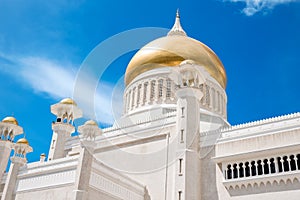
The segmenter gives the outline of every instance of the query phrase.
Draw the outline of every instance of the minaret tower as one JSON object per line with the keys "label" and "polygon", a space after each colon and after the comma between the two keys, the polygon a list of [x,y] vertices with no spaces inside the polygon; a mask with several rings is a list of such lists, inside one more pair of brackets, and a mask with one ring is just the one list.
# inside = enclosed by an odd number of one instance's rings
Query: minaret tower
{"label": "minaret tower", "polygon": [[24,166],[27,163],[26,154],[33,151],[32,147],[30,146],[28,141],[24,138],[20,138],[16,143],[17,144],[13,144],[14,154],[11,158],[11,163],[9,171],[7,177],[1,200],[12,200],[13,198],[13,193],[14,193],[17,181],[17,178],[20,167]]}
{"label": "minaret tower", "polygon": [[15,136],[23,133],[23,128],[19,126],[17,120],[13,117],[5,117],[0,123],[0,181],[7,167],[8,161],[11,151],[13,145],[13,141]]}
{"label": "minaret tower", "polygon": [[[199,144],[200,138],[200,101],[203,96],[203,94],[198,87],[198,85],[203,83],[204,79],[193,66],[193,65],[188,62],[180,65],[180,70],[178,88],[176,92],[177,100],[177,129],[178,141],[176,155],[178,164],[176,165],[175,180],[175,199],[184,200],[191,200],[189,199],[201,200],[201,176],[200,169],[201,169]],[[180,18],[178,10],[177,10],[175,22],[173,27],[167,35],[171,37],[186,36],[185,32],[182,28],[180,22]]]}
{"label": "minaret tower", "polygon": [[188,200],[193,199],[201,200],[201,175],[200,171],[201,167],[200,158],[199,142],[200,138],[200,101],[203,95],[203,93],[197,88],[193,87],[195,79],[192,77],[188,80],[184,79],[184,82],[176,92],[177,100],[177,127],[178,141],[176,155],[178,164],[176,165],[175,180],[176,181],[175,188],[175,195],[176,199],[184,200]]}
{"label": "minaret tower", "polygon": [[52,125],[53,134],[50,147],[49,152],[48,160],[52,160],[65,157],[66,154],[64,148],[65,150],[65,143],[68,138],[72,136],[70,135],[75,131],[75,127],[73,125],[73,121],[78,118],[82,117],[82,112],[77,106],[76,102],[70,98],[65,98],[58,103],[51,106],[51,111],[53,114],[57,116],[56,122],[53,122]]}

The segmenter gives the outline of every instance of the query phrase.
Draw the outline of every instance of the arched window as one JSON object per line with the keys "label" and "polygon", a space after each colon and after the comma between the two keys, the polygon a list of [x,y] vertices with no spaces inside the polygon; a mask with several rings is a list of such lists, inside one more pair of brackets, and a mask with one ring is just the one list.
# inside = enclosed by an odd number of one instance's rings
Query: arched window
{"label": "arched window", "polygon": [[131,107],[132,109],[134,107],[135,99],[135,97],[136,87],[134,87],[132,92],[132,96]]}
{"label": "arched window", "polygon": [[200,91],[203,93],[203,96],[200,101],[202,105],[204,103],[205,95],[204,86],[205,85],[201,84],[199,86]]}
{"label": "arched window", "polygon": [[144,86],[143,97],[143,103],[145,103],[147,98],[147,94],[148,82],[146,82],[145,84],[144,82]]}
{"label": "arched window", "polygon": [[150,100],[153,101],[154,99],[155,91],[155,87],[156,83],[155,82],[157,81],[153,80],[151,82],[151,86],[150,90],[151,88],[150,95]]}
{"label": "arched window", "polygon": [[285,173],[287,171],[289,171],[289,168],[288,157],[286,156],[283,157],[283,164]]}
{"label": "arched window", "polygon": [[290,156],[290,161],[291,171],[297,170],[296,169],[296,167],[295,156],[293,155]]}
{"label": "arched window", "polygon": [[275,164],[275,160],[276,159],[272,158],[270,160],[270,167],[271,173],[275,173],[276,171]]}
{"label": "arched window", "polygon": [[163,79],[159,79],[161,80],[158,80],[158,91],[159,89],[158,93],[158,97],[161,98],[162,98],[163,82]]}
{"label": "arched window", "polygon": [[244,172],[243,163],[240,163],[239,166],[239,177],[241,177],[239,178],[244,177]]}
{"label": "arched window", "polygon": [[232,179],[232,171],[230,163],[227,167],[227,179]]}
{"label": "arched window", "polygon": [[246,162],[245,165],[245,176],[248,177],[250,176],[250,171],[249,162]]}
{"label": "arched window", "polygon": [[205,104],[208,106],[210,106],[210,87],[207,85],[205,85]]}
{"label": "arched window", "polygon": [[263,173],[262,165],[262,161],[260,160],[258,160],[257,163],[257,173],[258,175],[262,175]]}
{"label": "arched window", "polygon": [[252,161],[251,164],[251,172],[252,176],[256,176],[257,172],[256,171],[255,161]]}
{"label": "arched window", "polygon": [[217,101],[216,99],[217,103],[217,111],[220,112],[220,108],[221,106],[220,103],[221,105],[220,95],[219,91],[217,91]]}
{"label": "arched window", "polygon": [[278,167],[279,172],[283,172],[283,161],[281,157],[277,157],[277,161]]}
{"label": "arched window", "polygon": [[238,173],[237,164],[234,164],[233,167],[233,178],[238,178]]}
{"label": "arched window", "polygon": [[141,94],[140,96],[141,90],[142,85],[140,84],[139,83],[137,90],[137,101],[136,99],[137,103],[136,106],[139,106],[140,102],[140,98]]}
{"label": "arched window", "polygon": [[170,98],[171,96],[171,80],[169,79],[167,79],[167,83],[166,81],[167,85],[166,92],[166,98]]}
{"label": "arched window", "polygon": [[211,88],[211,92],[212,104],[213,110],[216,110],[216,100],[215,89],[213,88]]}
{"label": "arched window", "polygon": [[268,159],[264,159],[263,162],[263,170],[264,174],[269,174],[270,172],[269,171],[270,167],[269,169],[269,164]]}

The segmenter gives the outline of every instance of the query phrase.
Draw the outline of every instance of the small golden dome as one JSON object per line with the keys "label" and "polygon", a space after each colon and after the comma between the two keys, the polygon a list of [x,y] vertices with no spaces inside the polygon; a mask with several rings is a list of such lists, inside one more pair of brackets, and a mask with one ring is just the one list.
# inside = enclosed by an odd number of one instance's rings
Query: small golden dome
{"label": "small golden dome", "polygon": [[93,120],[89,120],[87,121],[86,121],[84,125],[91,125],[98,126],[98,124]]}
{"label": "small golden dome", "polygon": [[6,117],[1,121],[3,122],[12,124],[17,125],[18,125],[18,121],[13,117]]}
{"label": "small golden dome", "polygon": [[147,71],[158,68],[169,67],[176,67],[182,62],[186,60],[193,60],[197,64],[204,67],[213,78],[225,89],[227,80],[225,70],[222,63],[215,53],[211,49],[201,42],[187,36],[180,24],[179,13],[177,12],[175,23],[173,27],[167,36],[159,38],[149,43],[139,50],[133,57],[129,63],[126,70],[125,77],[125,82],[126,86],[136,77],[141,74]]}
{"label": "small golden dome", "polygon": [[44,157],[47,155],[44,153],[43,153],[39,156]]}
{"label": "small golden dome", "polygon": [[73,99],[69,98],[66,98],[60,101],[61,104],[68,104],[77,106],[77,104]]}
{"label": "small golden dome", "polygon": [[20,139],[15,143],[20,144],[25,144],[29,145],[29,143],[27,139],[26,138],[22,138]]}

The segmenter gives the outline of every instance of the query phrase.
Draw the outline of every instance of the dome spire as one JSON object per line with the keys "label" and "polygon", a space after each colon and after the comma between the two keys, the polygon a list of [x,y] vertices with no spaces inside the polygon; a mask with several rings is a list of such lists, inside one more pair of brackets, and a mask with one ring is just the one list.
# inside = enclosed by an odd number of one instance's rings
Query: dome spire
{"label": "dome spire", "polygon": [[176,15],[175,22],[172,28],[168,33],[168,36],[176,35],[187,36],[187,35],[181,26],[180,22],[180,18],[179,9],[177,9]]}

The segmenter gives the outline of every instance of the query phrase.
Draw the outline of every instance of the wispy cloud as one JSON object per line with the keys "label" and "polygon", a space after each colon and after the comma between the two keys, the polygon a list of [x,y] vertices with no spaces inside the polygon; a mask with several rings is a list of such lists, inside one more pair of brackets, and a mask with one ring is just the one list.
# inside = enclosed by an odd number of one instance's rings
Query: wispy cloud
{"label": "wispy cloud", "polygon": [[[61,63],[49,59],[38,57],[12,57],[0,55],[1,71],[8,74],[16,79],[16,81],[20,81],[30,87],[36,93],[46,95],[56,100],[59,100],[66,97],[72,97],[78,68],[71,64]],[[112,98],[115,106],[121,107],[122,103],[122,87],[118,86],[116,88],[113,84],[101,82],[94,94],[95,103],[93,112],[86,112],[86,117],[93,117],[97,116],[97,120],[103,123],[110,124],[114,123],[114,116],[112,106]],[[87,104],[90,103],[90,97],[85,97],[84,94],[76,101],[83,110],[92,106]],[[93,87],[87,83],[84,86],[83,90],[88,90]]]}
{"label": "wispy cloud", "polygon": [[276,6],[281,4],[285,4],[298,1],[300,0],[228,0],[231,2],[243,2],[247,5],[246,6],[242,11],[245,15],[250,16],[251,16],[259,12],[268,12],[268,11],[273,9]]}

